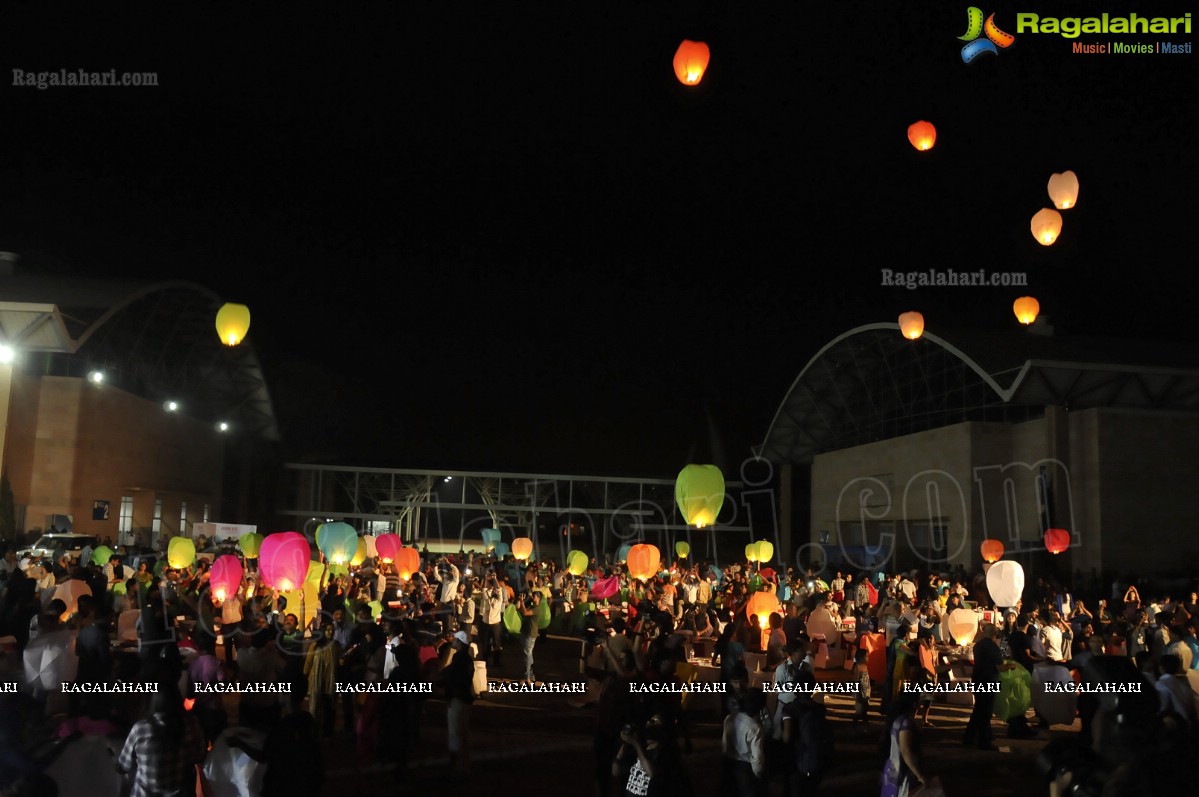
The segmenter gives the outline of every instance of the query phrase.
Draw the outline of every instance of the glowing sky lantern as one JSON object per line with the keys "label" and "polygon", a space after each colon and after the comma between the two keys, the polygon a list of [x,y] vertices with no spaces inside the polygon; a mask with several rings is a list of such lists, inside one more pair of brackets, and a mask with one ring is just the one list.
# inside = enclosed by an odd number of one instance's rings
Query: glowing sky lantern
{"label": "glowing sky lantern", "polygon": [[904,337],[910,340],[916,340],[922,336],[924,329],[924,318],[921,313],[914,311],[909,311],[900,315],[898,319],[899,328]]}
{"label": "glowing sky lantern", "polygon": [[1056,555],[1061,553],[1069,548],[1071,540],[1071,536],[1069,530],[1058,528],[1050,528],[1045,531],[1044,536],[1044,543],[1047,550],[1052,554]]}
{"label": "glowing sky lantern", "polygon": [[349,563],[350,566],[356,567],[362,564],[368,556],[368,549],[365,537],[358,537],[355,552]]}
{"label": "glowing sky lantern", "polygon": [[405,581],[411,579],[412,575],[420,571],[421,566],[419,553],[416,548],[410,547],[404,547],[397,551],[395,563],[398,575]]}
{"label": "glowing sky lantern", "polygon": [[1036,319],[1039,314],[1040,310],[1039,302],[1034,298],[1026,295],[1015,300],[1013,304],[1013,310],[1019,322],[1026,325],[1032,324]]}
{"label": "glowing sky lantern", "polygon": [[196,555],[195,544],[191,539],[184,537],[176,537],[171,539],[168,545],[167,556],[168,565],[172,568],[179,569],[189,567],[195,560]]}
{"label": "glowing sky lantern", "polygon": [[659,572],[660,562],[660,552],[656,546],[642,543],[632,546],[628,554],[627,564],[630,576],[643,581],[653,578]]}
{"label": "glowing sky lantern", "polygon": [[253,532],[242,535],[238,540],[238,544],[246,558],[253,559],[258,558],[261,546],[264,539],[263,535]]}
{"label": "glowing sky lantern", "polygon": [[259,554],[261,576],[263,581],[274,589],[285,591],[295,590],[303,585],[308,575],[310,556],[309,541],[302,535],[293,531],[270,534],[263,540]]}
{"label": "glowing sky lantern", "polygon": [[376,550],[378,557],[382,562],[389,563],[394,562],[399,551],[402,547],[402,541],[397,534],[390,533],[385,533],[374,537]]}
{"label": "glowing sky lantern", "polygon": [[378,554],[376,544],[376,537],[372,535],[367,535],[362,538],[362,540],[365,544],[368,558],[377,558]]}
{"label": "glowing sky lantern", "polygon": [[495,529],[483,529],[481,535],[483,547],[485,551],[494,549],[501,539],[501,534],[499,530]]}
{"label": "glowing sky lantern", "polygon": [[908,131],[908,138],[913,147],[920,151],[927,151],[933,148],[936,140],[936,130],[934,125],[930,122],[921,120],[916,122],[909,126]]}
{"label": "glowing sky lantern", "polygon": [[688,524],[701,528],[713,525],[723,504],[725,493],[725,481],[719,469],[714,465],[700,465],[692,464],[686,466],[678,475],[676,479],[675,492],[676,502],[684,519]]}
{"label": "glowing sky lantern", "polygon": [[228,597],[236,594],[239,589],[243,575],[243,566],[236,556],[226,554],[219,557],[214,561],[210,569],[209,584],[213,594],[218,600],[223,602]]}
{"label": "glowing sky lantern", "polygon": [[589,562],[589,558],[586,553],[576,550],[571,550],[567,556],[566,561],[568,570],[572,575],[579,576],[586,572]]}
{"label": "glowing sky lantern", "polygon": [[1063,222],[1061,214],[1057,210],[1045,208],[1036,213],[1032,218],[1030,224],[1030,229],[1033,236],[1041,245],[1046,246],[1052,245],[1057,239],[1061,231]]}
{"label": "glowing sky lantern", "polygon": [[673,61],[673,66],[677,79],[686,86],[694,86],[699,84],[707,68],[710,58],[710,49],[706,43],[693,41],[685,39],[677,48]]}
{"label": "glowing sky lantern", "polygon": [[1024,571],[1020,564],[1011,560],[1005,560],[994,563],[987,572],[986,579],[987,588],[993,603],[1000,608],[1014,607],[1021,598],[1025,581]]}
{"label": "glowing sky lantern", "polygon": [[770,614],[781,611],[781,606],[776,596],[768,591],[758,591],[751,595],[746,605],[746,617],[757,616],[761,627],[766,629]]}
{"label": "glowing sky lantern", "polygon": [[228,346],[236,346],[240,344],[247,333],[250,326],[250,312],[247,306],[234,303],[226,303],[219,310],[216,316],[215,326],[222,343]]}
{"label": "glowing sky lantern", "polygon": [[756,542],[751,542],[745,546],[744,553],[748,562],[758,562],[758,547]]}
{"label": "glowing sky lantern", "polygon": [[960,645],[966,645],[973,641],[978,628],[978,615],[971,609],[959,608],[951,612],[946,619],[950,636]]}
{"label": "glowing sky lantern", "polygon": [[532,540],[527,537],[520,537],[513,540],[511,544],[511,550],[513,557],[520,561],[527,561],[533,553],[534,545]]}
{"label": "glowing sky lantern", "polygon": [[1076,205],[1079,188],[1078,179],[1074,172],[1069,170],[1061,174],[1055,173],[1051,175],[1048,184],[1048,193],[1053,202],[1056,209],[1061,210],[1070,209]]}
{"label": "glowing sky lantern", "polygon": [[685,558],[689,555],[690,549],[690,544],[686,541],[677,541],[675,545],[676,556],[680,558]]}
{"label": "glowing sky lantern", "polygon": [[358,537],[354,528],[348,524],[343,522],[320,524],[317,529],[317,539],[319,548],[331,564],[343,565],[349,562],[356,555],[358,544]]}
{"label": "glowing sky lantern", "polygon": [[761,562],[770,562],[773,558],[774,551],[773,544],[766,540],[759,540],[756,544],[756,553],[757,557],[755,561]]}
{"label": "glowing sky lantern", "polygon": [[996,539],[986,539],[981,543],[980,550],[984,561],[990,563],[997,562],[1004,554],[1005,548],[1002,542]]}

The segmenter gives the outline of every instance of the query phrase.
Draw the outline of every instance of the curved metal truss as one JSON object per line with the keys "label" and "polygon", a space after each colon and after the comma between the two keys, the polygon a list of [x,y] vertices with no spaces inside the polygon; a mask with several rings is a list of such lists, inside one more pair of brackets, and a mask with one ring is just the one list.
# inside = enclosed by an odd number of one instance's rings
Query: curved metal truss
{"label": "curved metal truss", "polygon": [[946,340],[927,332],[915,342],[900,336],[896,323],[878,323],[855,328],[829,342],[807,363],[784,398],[757,453],[771,461],[806,463],[816,454],[967,421],[1018,421],[1041,415],[1048,404],[1071,408],[1114,407],[1192,412],[1199,411],[1199,370],[1080,362],[1064,359],[1026,359],[1019,368],[991,372]]}
{"label": "curved metal truss", "polygon": [[107,382],[154,401],[176,400],[186,414],[208,421],[226,420],[238,434],[271,441],[278,440],[279,434],[271,400],[257,355],[247,341],[236,347],[222,346],[213,329],[213,320],[222,300],[212,290],[190,282],[167,282],[134,286],[108,286],[90,295],[67,279],[55,286],[14,282],[14,286],[27,292],[30,303],[4,302],[5,336],[22,346],[44,374],[82,377],[92,370],[103,370]]}

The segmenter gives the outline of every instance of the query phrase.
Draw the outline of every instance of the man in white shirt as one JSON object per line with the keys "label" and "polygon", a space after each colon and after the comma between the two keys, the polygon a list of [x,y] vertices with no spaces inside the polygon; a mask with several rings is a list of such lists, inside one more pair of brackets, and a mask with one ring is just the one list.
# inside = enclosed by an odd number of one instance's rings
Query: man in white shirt
{"label": "man in white shirt", "polygon": [[777,706],[772,718],[771,734],[774,739],[781,740],[783,731],[782,725],[784,708],[798,697],[798,693],[787,689],[793,689],[801,683],[809,685],[815,682],[812,657],[809,652],[811,644],[805,634],[786,646],[784,650],[788,657],[776,667],[772,683],[777,691]]}
{"label": "man in white shirt", "polygon": [[443,569],[441,573],[441,584],[438,596],[438,601],[443,604],[451,604],[456,596],[458,591],[458,586],[460,579],[460,573],[458,567],[443,557],[440,564]]}
{"label": "man in white shirt", "polygon": [[738,794],[755,794],[764,792],[764,779],[766,772],[765,733],[758,719],[765,702],[763,692],[750,689],[739,702],[738,710],[725,717],[722,735],[722,752],[724,757],[732,762],[732,772],[736,785],[734,792]]}
{"label": "man in white shirt", "polygon": [[1046,660],[1063,664],[1071,658],[1069,654],[1072,640],[1072,633],[1064,622],[1060,614],[1055,610],[1050,610],[1049,621],[1040,629],[1040,640],[1044,647]]}

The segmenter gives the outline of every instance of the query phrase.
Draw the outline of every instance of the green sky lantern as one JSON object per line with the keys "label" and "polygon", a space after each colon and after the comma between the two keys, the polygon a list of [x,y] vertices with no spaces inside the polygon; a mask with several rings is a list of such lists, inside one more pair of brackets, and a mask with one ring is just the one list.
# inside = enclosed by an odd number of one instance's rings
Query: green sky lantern
{"label": "green sky lantern", "polygon": [[170,568],[181,569],[190,566],[195,560],[196,553],[194,541],[185,537],[176,537],[171,539],[168,545],[167,558]]}
{"label": "green sky lantern", "polygon": [[92,555],[92,563],[99,565],[106,565],[111,558],[114,552],[108,547],[102,545],[95,549]]}
{"label": "green sky lantern", "polygon": [[571,550],[566,559],[568,571],[573,575],[579,576],[586,572],[589,562],[589,558],[586,553],[578,550]]}
{"label": "green sky lantern", "polygon": [[688,524],[701,528],[715,524],[725,496],[725,482],[721,471],[714,465],[689,464],[681,471],[676,480],[675,498],[681,513]]}
{"label": "green sky lantern", "polygon": [[676,555],[680,558],[685,558],[689,555],[690,549],[689,543],[685,541],[676,541],[675,547]]}
{"label": "green sky lantern", "polygon": [[257,559],[263,540],[263,536],[257,533],[251,532],[242,535],[239,539],[239,544],[243,553],[246,558],[253,559]]}
{"label": "green sky lantern", "polygon": [[319,548],[331,564],[346,564],[355,556],[358,546],[358,536],[353,527],[343,522],[321,524],[317,529],[316,537]]}

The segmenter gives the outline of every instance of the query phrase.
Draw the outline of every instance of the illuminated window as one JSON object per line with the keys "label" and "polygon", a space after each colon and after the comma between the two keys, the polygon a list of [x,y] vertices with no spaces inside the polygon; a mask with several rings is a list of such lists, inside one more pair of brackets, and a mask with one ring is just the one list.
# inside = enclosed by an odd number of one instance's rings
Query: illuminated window
{"label": "illuminated window", "polygon": [[187,510],[188,506],[185,500],[181,505],[181,512],[179,526],[179,531],[180,535],[187,535]]}
{"label": "illuminated window", "polygon": [[130,496],[123,496],[121,500],[118,531],[121,534],[128,534],[132,532],[133,511],[134,499]]}

